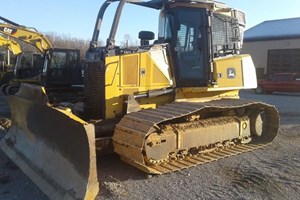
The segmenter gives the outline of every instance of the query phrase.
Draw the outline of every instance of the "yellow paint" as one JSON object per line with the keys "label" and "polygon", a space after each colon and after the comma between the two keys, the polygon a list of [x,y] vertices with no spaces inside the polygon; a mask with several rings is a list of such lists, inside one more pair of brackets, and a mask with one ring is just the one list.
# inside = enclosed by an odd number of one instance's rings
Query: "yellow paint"
{"label": "yellow paint", "polygon": [[[39,51],[43,53],[51,48],[53,47],[47,37],[42,34],[38,32],[33,30],[32,28],[28,28],[24,26],[15,26],[10,24],[4,23],[0,23],[0,33],[2,34],[18,40],[20,40],[27,43],[32,45],[38,49]],[[8,31],[4,31],[6,30],[17,30],[12,32]]]}
{"label": "yellow paint", "polygon": [[6,48],[10,51],[15,55],[20,54],[22,51],[20,45],[15,41],[10,39],[4,38],[4,37],[0,35],[0,47],[2,47]]}
{"label": "yellow paint", "polygon": [[[170,87],[170,82],[164,74],[159,68],[154,60],[153,61],[149,53],[150,52],[143,52],[137,53],[107,57],[105,61],[106,65],[105,83],[106,87],[105,89],[106,105],[106,118],[109,119],[123,116],[125,111],[124,106],[127,99],[127,95],[134,95],[134,94],[146,92],[150,90],[161,89],[166,87]],[[160,105],[170,102],[174,97],[167,96],[165,97],[159,97],[148,99],[149,98],[140,99],[139,102],[141,108],[154,108]]]}
{"label": "yellow paint", "polygon": [[139,86],[139,65],[140,57],[138,53],[134,54],[132,54],[120,56],[121,63],[120,61],[121,66],[120,70],[121,78],[121,85],[122,87],[131,86]]}
{"label": "yellow paint", "polygon": [[46,95],[46,91],[45,87],[41,87],[41,89],[42,93]]}
{"label": "yellow paint", "polygon": [[68,116],[75,121],[76,121],[82,124],[89,124],[83,120],[75,115],[69,110],[71,109],[63,109],[55,107],[51,107],[54,109],[62,113],[63,113]]}
{"label": "yellow paint", "polygon": [[213,100],[224,98],[239,98],[239,90],[234,90],[216,91],[212,91],[208,89],[210,88],[180,88],[176,89],[176,101],[180,101],[199,102],[204,102],[208,101]]}
{"label": "yellow paint", "polygon": [[214,70],[213,77],[214,79],[217,83],[217,87],[220,88],[224,88],[229,87],[233,88],[234,87],[238,87],[243,88],[242,59],[245,55],[240,55],[236,56],[232,56],[219,59],[216,59],[213,64],[214,64]]}
{"label": "yellow paint", "polygon": [[[148,91],[171,87],[169,78],[162,71],[158,65],[159,62],[152,59],[150,52],[140,52],[124,55],[107,57],[105,61],[106,65],[105,83],[106,85],[105,91],[106,103],[106,119],[121,117],[126,113],[126,103],[128,95],[144,94]],[[243,82],[242,59],[247,55],[238,55],[236,56],[230,56],[223,58],[216,59],[214,62],[214,71],[213,76],[217,84],[215,85],[208,85],[207,87],[189,88],[177,88],[175,94],[169,94],[153,98],[144,98],[136,99],[142,109],[151,108],[156,108],[157,106],[175,101],[187,101],[200,102],[224,98],[239,98],[238,91],[243,88]],[[155,53],[163,53],[160,49],[159,51]]]}

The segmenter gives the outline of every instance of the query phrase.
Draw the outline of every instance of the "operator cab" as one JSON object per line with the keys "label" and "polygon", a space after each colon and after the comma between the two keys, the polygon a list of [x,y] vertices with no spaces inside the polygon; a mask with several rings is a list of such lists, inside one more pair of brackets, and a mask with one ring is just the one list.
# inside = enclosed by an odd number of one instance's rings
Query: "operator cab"
{"label": "operator cab", "polygon": [[43,70],[43,77],[45,80],[45,85],[52,86],[62,86],[79,85],[83,85],[82,68],[80,61],[80,50],[76,49],[68,49],[54,48],[49,51],[47,58],[44,63]]}
{"label": "operator cab", "polygon": [[208,51],[208,36],[207,32],[208,24],[207,12],[206,9],[192,8],[185,7],[187,8],[174,8],[166,10],[162,12],[160,26],[164,26],[159,29],[164,32],[159,32],[159,40],[167,42],[171,46],[174,62],[177,67],[175,67],[175,72],[177,76],[177,85],[180,87],[194,87],[206,85],[208,78],[207,67],[209,62]]}
{"label": "operator cab", "polygon": [[176,66],[174,70],[177,77],[177,87],[196,87],[207,86],[207,84],[212,84],[213,81],[211,76],[212,70],[213,60],[223,56],[238,54],[242,44],[243,36],[243,30],[245,26],[245,18],[244,13],[236,10],[228,10],[229,14],[233,11],[235,18],[225,15],[220,12],[213,12],[203,6],[201,8],[201,0],[199,6],[195,3],[186,4],[182,5],[178,4],[166,4],[162,10],[160,15],[159,28],[159,40],[169,43],[171,47],[173,61]]}

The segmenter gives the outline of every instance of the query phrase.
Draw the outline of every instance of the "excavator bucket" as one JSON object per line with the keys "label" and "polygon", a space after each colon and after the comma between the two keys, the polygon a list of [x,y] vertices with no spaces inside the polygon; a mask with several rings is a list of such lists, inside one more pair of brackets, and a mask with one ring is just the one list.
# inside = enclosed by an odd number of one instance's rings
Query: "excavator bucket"
{"label": "excavator bucket", "polygon": [[0,145],[2,150],[6,153],[11,160],[16,163],[23,172],[46,194],[52,199],[94,199],[97,194],[99,189],[99,185],[97,177],[95,141],[95,130],[94,125],[85,122],[66,110],[51,107],[48,101],[44,88],[35,85],[23,84],[17,94],[8,97],[12,118],[12,125],[7,134],[1,141]]}

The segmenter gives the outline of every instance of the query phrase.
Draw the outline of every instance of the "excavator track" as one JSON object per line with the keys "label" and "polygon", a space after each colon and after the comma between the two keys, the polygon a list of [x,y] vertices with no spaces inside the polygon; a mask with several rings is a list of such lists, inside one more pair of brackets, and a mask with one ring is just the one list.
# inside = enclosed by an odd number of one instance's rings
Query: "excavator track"
{"label": "excavator track", "polygon": [[155,174],[162,174],[171,172],[214,161],[220,159],[261,148],[270,144],[276,136],[279,126],[279,114],[275,107],[261,102],[236,99],[224,99],[207,102],[196,103],[184,102],[176,102],[158,107],[157,109],[149,109],[129,114],[123,117],[116,127],[113,138],[114,151],[126,162],[148,173]]}

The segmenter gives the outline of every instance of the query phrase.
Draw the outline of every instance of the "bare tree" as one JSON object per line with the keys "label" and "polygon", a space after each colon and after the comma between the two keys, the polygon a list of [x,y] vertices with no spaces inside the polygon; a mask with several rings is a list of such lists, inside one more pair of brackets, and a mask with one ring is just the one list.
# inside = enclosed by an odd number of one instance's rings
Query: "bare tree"
{"label": "bare tree", "polygon": [[[90,44],[90,40],[78,39],[80,38],[73,37],[70,35],[59,34],[54,32],[48,32],[46,34],[52,44],[53,47],[60,48],[75,49],[79,49],[81,54],[81,58],[84,58],[85,54],[88,49]],[[101,46],[104,44],[102,40],[100,40],[99,42],[98,40],[98,45]]]}
{"label": "bare tree", "polygon": [[[52,32],[47,32],[45,35],[50,41],[53,47],[56,48],[76,49],[78,49],[80,50],[81,58],[83,59],[87,50],[88,50],[90,43],[90,41],[86,39],[87,40],[77,38],[70,35],[58,34],[60,33]],[[20,44],[20,45],[23,52],[30,52],[39,53],[39,51],[33,46],[29,44],[19,40],[16,41]],[[104,44],[102,40],[101,39],[98,43],[98,45],[102,46]]]}
{"label": "bare tree", "polygon": [[132,36],[131,38],[130,34],[125,34],[123,37],[123,41],[121,43],[121,47],[126,47],[124,48],[131,46],[132,46]]}
{"label": "bare tree", "polygon": [[[79,38],[71,37],[70,35],[66,35],[58,34],[54,32],[50,32],[46,34],[52,44],[53,47],[60,48],[75,49],[79,49],[81,53],[81,58],[84,58],[85,54],[86,51],[88,50],[90,42],[89,40],[77,39]],[[98,42],[101,43],[101,42],[102,41]]]}

